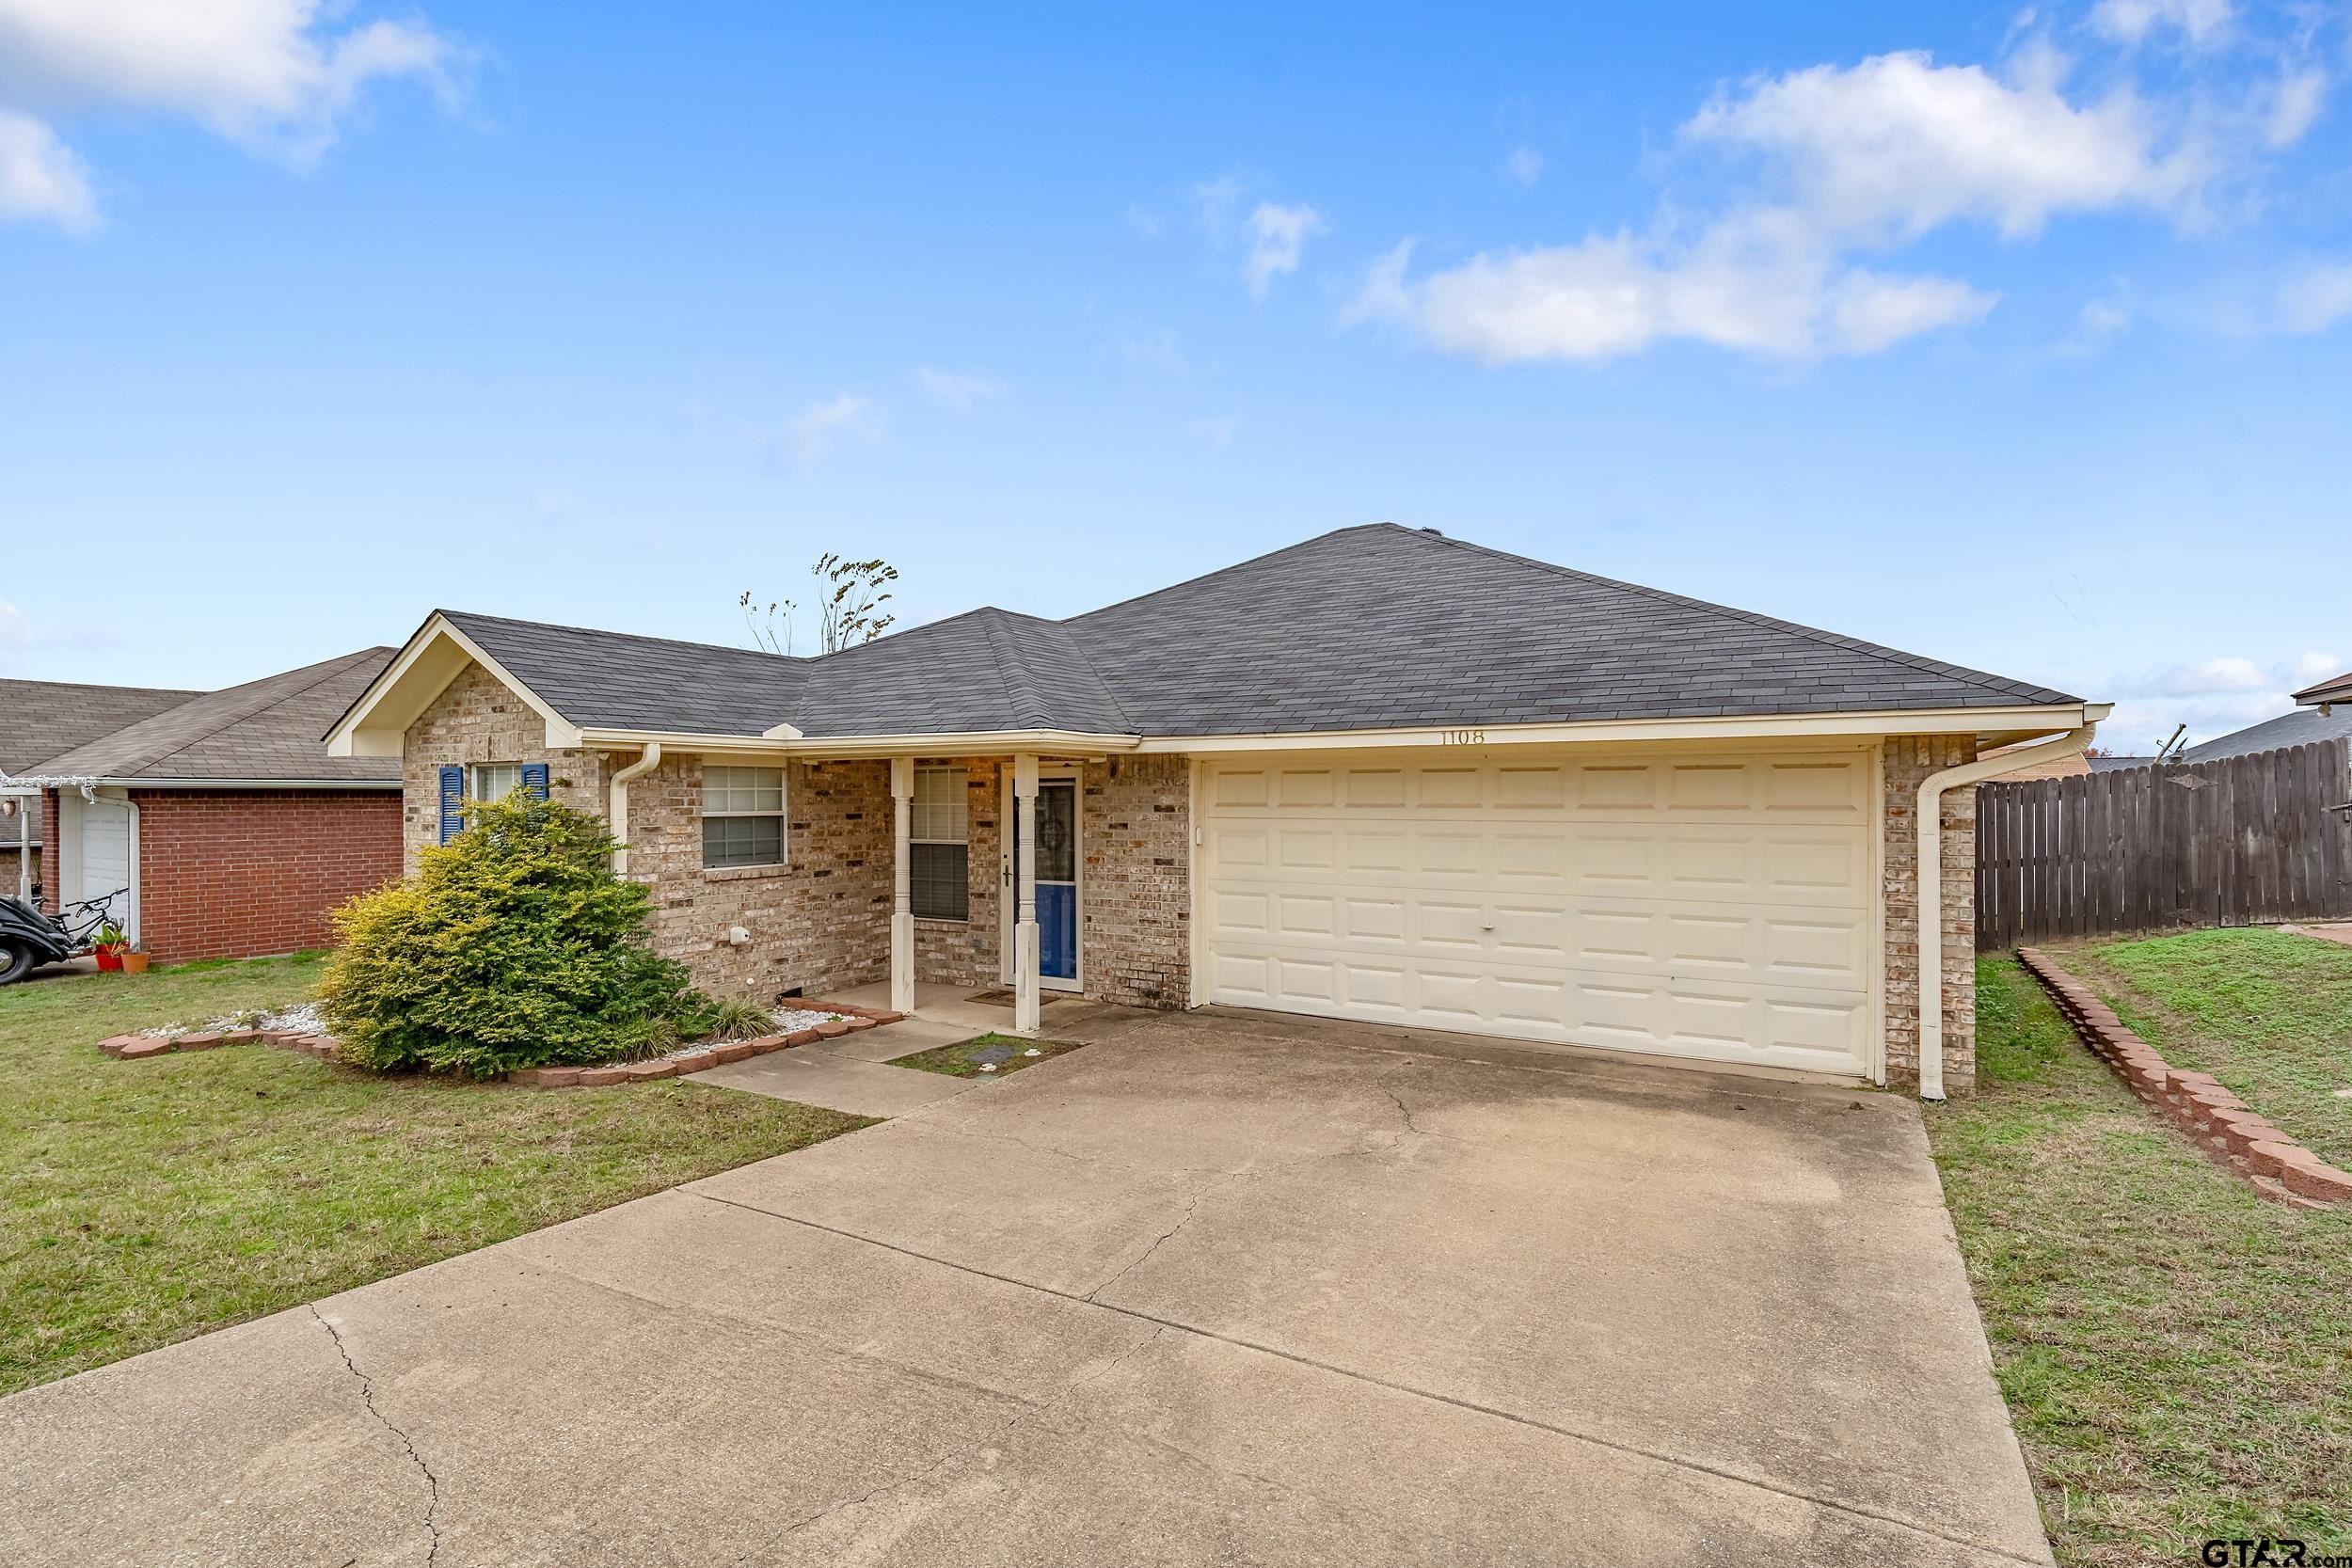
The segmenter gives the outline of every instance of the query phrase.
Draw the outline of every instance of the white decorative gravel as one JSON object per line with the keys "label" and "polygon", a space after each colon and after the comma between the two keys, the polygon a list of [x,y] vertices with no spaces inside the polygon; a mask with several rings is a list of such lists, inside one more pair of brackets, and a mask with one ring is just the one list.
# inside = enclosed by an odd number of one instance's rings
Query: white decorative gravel
{"label": "white decorative gravel", "polygon": [[241,1028],[318,1034],[329,1033],[328,1026],[314,1003],[307,1002],[282,1009],[262,1011],[259,1022],[239,1022],[245,1015],[233,1015],[199,1023],[174,1022],[135,1031],[142,1037],[173,1037],[183,1034],[219,1032]]}
{"label": "white decorative gravel", "polygon": [[[813,1027],[819,1023],[841,1021],[844,1016],[836,1013],[798,1009],[776,1009],[771,1012],[772,1024],[766,1034],[786,1034]],[[685,1046],[652,1060],[680,1060],[705,1055],[730,1041],[710,1039]]]}

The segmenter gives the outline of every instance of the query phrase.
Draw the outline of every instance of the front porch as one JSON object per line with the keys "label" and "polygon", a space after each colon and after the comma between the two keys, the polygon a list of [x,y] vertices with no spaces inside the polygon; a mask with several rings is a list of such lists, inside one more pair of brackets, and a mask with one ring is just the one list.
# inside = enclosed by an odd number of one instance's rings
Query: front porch
{"label": "front porch", "polygon": [[[1015,1000],[1009,992],[921,980],[913,985],[912,1006],[900,1006],[888,981],[837,990],[829,999],[855,1006],[903,1011],[914,1019],[960,1032],[959,1038],[985,1033],[1024,1034],[1017,1026]],[[1149,1016],[1142,1010],[1072,993],[1047,990],[1040,998],[1041,1019],[1038,1029],[1025,1032],[1027,1037],[1091,1037],[1099,1027],[1112,1021]],[[873,1041],[874,1047],[887,1047],[906,1036]],[[893,1053],[902,1054],[920,1047],[910,1045]]]}

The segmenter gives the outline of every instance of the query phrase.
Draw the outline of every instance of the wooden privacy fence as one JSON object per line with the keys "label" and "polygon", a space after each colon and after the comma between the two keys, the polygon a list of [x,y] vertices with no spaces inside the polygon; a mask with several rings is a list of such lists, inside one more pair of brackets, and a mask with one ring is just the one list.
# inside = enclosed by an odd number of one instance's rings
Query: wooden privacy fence
{"label": "wooden privacy fence", "polygon": [[1979,784],[1976,885],[1978,946],[1980,952],[2059,938],[2352,916],[2352,824],[2333,809],[2352,800],[2344,744],[2324,742],[2192,765],[2154,766],[2066,778]]}

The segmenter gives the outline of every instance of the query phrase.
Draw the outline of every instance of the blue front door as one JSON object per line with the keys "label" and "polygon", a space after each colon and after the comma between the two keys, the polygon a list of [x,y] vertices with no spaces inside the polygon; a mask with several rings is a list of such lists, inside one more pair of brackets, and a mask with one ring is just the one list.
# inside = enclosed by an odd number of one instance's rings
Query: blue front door
{"label": "blue front door", "polygon": [[1039,934],[1041,980],[1074,986],[1078,979],[1077,817],[1075,783],[1070,780],[1041,780],[1035,808],[1036,832],[1035,891]]}

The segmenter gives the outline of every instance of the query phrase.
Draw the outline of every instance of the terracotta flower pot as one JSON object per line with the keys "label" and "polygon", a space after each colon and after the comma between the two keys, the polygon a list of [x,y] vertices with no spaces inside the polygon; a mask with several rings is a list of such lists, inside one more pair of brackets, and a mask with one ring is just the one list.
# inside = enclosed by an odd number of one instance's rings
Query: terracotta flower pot
{"label": "terracotta flower pot", "polygon": [[121,967],[126,974],[144,974],[149,968],[149,955],[135,950],[121,955]]}

